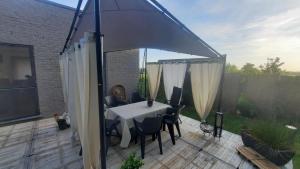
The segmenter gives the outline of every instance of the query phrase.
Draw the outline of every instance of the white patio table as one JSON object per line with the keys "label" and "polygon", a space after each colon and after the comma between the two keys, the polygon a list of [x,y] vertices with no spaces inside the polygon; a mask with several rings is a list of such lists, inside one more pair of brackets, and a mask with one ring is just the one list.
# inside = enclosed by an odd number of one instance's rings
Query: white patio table
{"label": "white patio table", "polygon": [[117,116],[121,117],[120,118],[121,123],[120,128],[122,135],[121,144],[120,142],[120,147],[124,148],[128,148],[131,139],[130,128],[135,126],[133,120],[134,118],[139,121],[141,121],[146,117],[153,117],[157,115],[158,114],[165,114],[168,107],[170,107],[169,105],[157,102],[154,102],[152,107],[148,107],[147,105],[147,101],[142,101],[144,102],[141,102],[125,105],[107,109],[107,118],[112,119],[116,117]]}

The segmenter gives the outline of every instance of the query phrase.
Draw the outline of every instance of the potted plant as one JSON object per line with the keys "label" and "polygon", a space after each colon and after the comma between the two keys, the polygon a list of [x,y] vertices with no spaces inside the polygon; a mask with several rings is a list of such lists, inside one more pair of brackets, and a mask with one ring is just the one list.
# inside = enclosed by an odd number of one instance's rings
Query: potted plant
{"label": "potted plant", "polygon": [[121,169],[138,169],[145,164],[143,162],[140,158],[136,157],[136,154],[131,154],[128,158],[128,159],[124,161],[121,167]]}
{"label": "potted plant", "polygon": [[148,96],[147,103],[148,107],[152,107],[153,103],[153,99],[152,99],[149,97]]}
{"label": "potted plant", "polygon": [[296,134],[292,131],[288,129],[284,126],[274,122],[269,123],[265,121],[253,121],[249,126],[242,131],[241,135],[244,145],[251,148],[278,166],[283,166],[292,159],[296,152],[292,149],[295,142],[295,138]]}

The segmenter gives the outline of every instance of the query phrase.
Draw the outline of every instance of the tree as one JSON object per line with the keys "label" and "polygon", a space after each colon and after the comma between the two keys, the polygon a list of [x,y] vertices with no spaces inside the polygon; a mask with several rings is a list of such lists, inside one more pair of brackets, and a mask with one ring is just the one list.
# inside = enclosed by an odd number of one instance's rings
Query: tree
{"label": "tree", "polygon": [[275,57],[277,58],[269,58],[267,59],[267,63],[263,65],[260,65],[260,68],[263,73],[270,74],[276,74],[278,75],[282,73],[283,72],[284,72],[281,68],[281,67],[284,63],[285,62],[281,62],[279,57]]}
{"label": "tree", "polygon": [[241,72],[248,75],[256,75],[260,73],[260,70],[257,68],[255,68],[255,65],[251,63],[247,63],[241,68]]}
{"label": "tree", "polygon": [[227,62],[225,69],[226,72],[229,73],[238,73],[239,71],[238,67],[235,65],[228,63]]}

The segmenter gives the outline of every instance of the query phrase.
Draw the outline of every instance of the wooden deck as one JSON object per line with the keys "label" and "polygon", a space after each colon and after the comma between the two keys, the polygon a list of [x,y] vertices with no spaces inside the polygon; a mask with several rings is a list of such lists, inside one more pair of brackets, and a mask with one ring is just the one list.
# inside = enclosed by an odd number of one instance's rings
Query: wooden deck
{"label": "wooden deck", "polygon": [[261,169],[268,169],[270,168],[275,169],[279,169],[281,168],[277,166],[261,155],[249,147],[243,146],[241,146],[237,148],[237,151],[252,163],[256,166]]}
{"label": "wooden deck", "polygon": [[[0,169],[82,169],[82,160],[78,153],[80,148],[79,141],[71,141],[71,132],[69,129],[64,131],[58,131],[54,120],[51,118],[8,126],[0,128]],[[143,168],[172,169],[182,168],[189,169],[196,169],[200,168],[211,169],[232,169],[236,168],[245,169],[250,169],[254,168],[248,161],[243,159],[236,151],[237,147],[242,144],[240,136],[226,131],[223,132],[223,137],[219,140],[202,134],[199,129],[199,122],[186,117],[182,117],[183,124],[181,125],[182,137],[176,139],[176,145],[172,145],[168,132],[162,132],[163,150],[163,155],[160,155],[157,142],[152,142],[150,137],[147,141],[145,153],[144,165]],[[123,160],[125,160],[131,153],[135,152],[140,156],[140,146],[132,143],[127,149],[120,148],[118,139],[112,141],[115,145],[111,147],[108,152],[108,168],[113,169],[119,169]],[[290,162],[288,168],[293,168]]]}

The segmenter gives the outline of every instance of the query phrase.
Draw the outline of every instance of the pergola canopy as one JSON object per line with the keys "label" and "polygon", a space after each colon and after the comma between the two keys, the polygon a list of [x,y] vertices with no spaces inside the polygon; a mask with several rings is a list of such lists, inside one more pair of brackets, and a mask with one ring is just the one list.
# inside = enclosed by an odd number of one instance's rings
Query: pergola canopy
{"label": "pergola canopy", "polygon": [[[101,14],[101,32],[104,36],[104,40],[103,44],[104,52],[109,52],[141,48],[147,48],[158,49],[187,54],[209,57],[217,57],[222,56],[188,29],[154,0],[100,0]],[[73,34],[71,40],[72,43],[80,40],[83,36],[84,32],[94,32],[94,4],[92,0],[89,0],[80,16],[79,20],[77,23],[76,30]]]}

